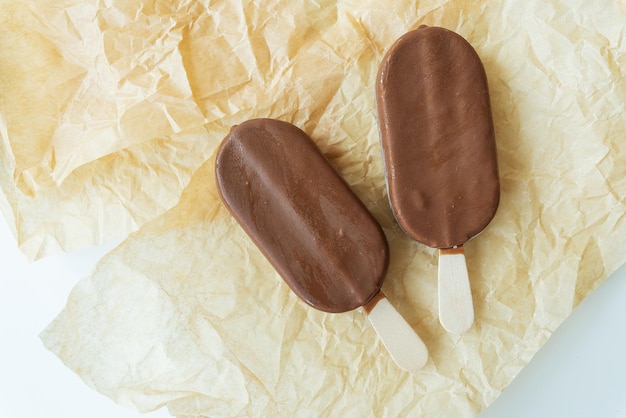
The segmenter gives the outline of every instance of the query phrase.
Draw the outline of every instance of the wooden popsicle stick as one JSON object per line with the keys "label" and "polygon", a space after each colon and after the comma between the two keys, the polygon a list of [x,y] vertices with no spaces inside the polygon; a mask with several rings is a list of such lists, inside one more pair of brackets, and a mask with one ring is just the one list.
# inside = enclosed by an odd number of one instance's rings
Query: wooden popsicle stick
{"label": "wooden popsicle stick", "polygon": [[439,317],[441,325],[449,332],[455,334],[461,334],[467,330],[472,326],[474,319],[474,314],[473,303],[463,246],[459,246],[455,248],[443,249],[439,249],[438,274],[438,287]]}
{"label": "wooden popsicle stick", "polygon": [[428,359],[428,352],[424,343],[413,329],[391,304],[381,290],[368,302],[363,307],[365,312],[384,345],[397,365],[402,369],[409,372],[415,372],[421,369],[426,363]]}

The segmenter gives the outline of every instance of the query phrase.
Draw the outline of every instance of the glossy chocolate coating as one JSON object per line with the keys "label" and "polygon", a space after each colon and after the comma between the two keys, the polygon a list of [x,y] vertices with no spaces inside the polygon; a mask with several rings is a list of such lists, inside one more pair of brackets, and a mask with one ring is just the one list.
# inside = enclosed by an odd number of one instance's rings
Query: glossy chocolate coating
{"label": "glossy chocolate coating", "polygon": [[422,26],[398,39],[386,54],[379,70],[376,87],[382,146],[390,202],[396,219],[405,232],[418,241],[435,248],[448,248],[461,245],[483,230],[495,215],[499,201],[499,181],[495,140],[486,75],[478,55],[469,43],[459,35],[443,28]]}
{"label": "glossy chocolate coating", "polygon": [[326,312],[345,312],[363,305],[380,290],[388,264],[388,245],[381,227],[345,182],[330,165],[314,143],[303,131],[288,123],[270,119],[254,119],[233,127],[220,146],[216,162],[216,173],[218,188],[224,202],[236,219],[294,292],[311,306]]}

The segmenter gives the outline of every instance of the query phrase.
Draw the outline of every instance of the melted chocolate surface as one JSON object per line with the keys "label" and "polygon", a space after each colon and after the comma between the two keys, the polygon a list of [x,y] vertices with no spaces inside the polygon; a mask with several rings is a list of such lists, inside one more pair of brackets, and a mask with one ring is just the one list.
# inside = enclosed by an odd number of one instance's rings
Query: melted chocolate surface
{"label": "melted chocolate surface", "polygon": [[495,138],[486,75],[479,57],[470,44],[458,34],[442,28],[422,26],[398,39],[385,55],[378,74],[376,88],[382,147],[390,202],[396,219],[405,232],[418,241],[435,248],[448,248],[461,245],[482,231],[495,215],[499,201],[499,182]]}
{"label": "melted chocolate surface", "polygon": [[270,119],[254,119],[233,127],[220,146],[216,161],[217,184],[222,198],[229,210],[290,287],[299,297],[315,308],[328,312],[345,312],[363,305],[380,290],[388,265],[388,245],[381,227],[350,188],[331,166],[312,140],[301,130],[288,123]]}

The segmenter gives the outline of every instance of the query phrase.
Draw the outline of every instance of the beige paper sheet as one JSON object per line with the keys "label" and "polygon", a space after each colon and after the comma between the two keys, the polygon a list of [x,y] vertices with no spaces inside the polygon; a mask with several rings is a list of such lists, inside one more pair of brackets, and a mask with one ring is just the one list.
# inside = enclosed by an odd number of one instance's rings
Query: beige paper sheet
{"label": "beige paper sheet", "polygon": [[4,1],[0,2],[0,109],[0,207],[16,236],[21,250],[32,260],[61,251],[70,251],[122,237],[175,204],[194,170],[210,156],[221,137],[220,128],[207,121],[195,101],[187,79],[181,46],[185,26],[184,11],[179,11],[180,19],[162,18],[139,13],[135,19],[132,8],[110,7],[93,2],[56,1],[52,2]]}
{"label": "beige paper sheet", "polygon": [[[602,280],[626,260],[626,120],[624,114],[626,99],[625,2],[446,2],[360,1],[316,2],[300,0],[241,5],[228,2],[140,2],[56,3],[2,2],[10,12],[0,26],[0,87],[1,183],[0,208],[14,226],[23,248],[34,258],[56,250],[96,244],[102,238],[140,228],[101,261],[70,295],[67,307],[42,334],[42,341],[89,384],[118,402],[149,410],[166,405],[174,416],[473,416],[494,400],[571,311]],[[465,246],[477,315],[474,327],[460,338],[444,333],[436,317],[436,256],[434,251],[408,239],[394,223],[387,201],[380,158],[373,83],[383,52],[397,37],[420,24],[440,25],[459,32],[475,46],[487,70],[496,130],[502,189],[500,209],[489,228]],[[293,295],[225,211],[214,192],[212,152],[231,124],[254,117],[274,117],[292,122],[310,134],[382,224],[390,242],[393,257],[384,289],[391,301],[424,338],[432,356],[424,370],[412,376],[397,369],[360,311],[334,315],[312,310]],[[34,60],[27,51],[41,47]]]}

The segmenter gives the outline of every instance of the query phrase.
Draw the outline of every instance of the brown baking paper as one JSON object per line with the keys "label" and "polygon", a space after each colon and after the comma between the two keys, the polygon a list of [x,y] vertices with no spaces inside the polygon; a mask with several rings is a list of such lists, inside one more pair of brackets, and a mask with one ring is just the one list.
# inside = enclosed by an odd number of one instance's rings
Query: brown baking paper
{"label": "brown baking paper", "polygon": [[161,16],[138,12],[139,5],[63,1],[33,2],[1,1],[0,29],[0,207],[16,236],[21,249],[31,260],[61,251],[70,251],[123,236],[175,204],[194,170],[210,156],[219,140],[214,128],[203,127],[208,121],[195,101],[185,71],[182,38],[191,18],[182,9],[170,16],[166,6],[160,7]]}
{"label": "brown baking paper", "polygon": [[[146,411],[165,406],[177,417],[230,416],[474,416],[496,398],[571,311],[594,287],[626,260],[626,122],[623,116],[626,99],[625,3],[621,2],[440,2],[364,1],[316,2],[302,0],[239,4],[227,2],[101,2],[90,5],[7,3],[15,17],[2,24],[2,203],[26,241],[91,244],[119,218],[118,234],[143,225],[99,263],[91,276],[81,281],[69,297],[67,307],[42,334],[43,342],[90,385],[120,403]],[[475,326],[459,337],[444,332],[436,316],[437,253],[403,235],[388,207],[381,162],[374,94],[375,76],[384,51],[402,34],[422,24],[439,25],[459,32],[476,48],[484,63],[489,82],[496,133],[502,190],[499,211],[489,227],[465,247],[476,312]],[[252,117],[273,117],[295,123],[312,137],[384,227],[391,246],[391,265],[383,290],[423,339],[431,352],[425,369],[412,375],[397,368],[360,311],[329,315],[308,307],[293,295],[218,201],[213,178],[213,151],[231,125]],[[45,59],[67,71],[50,73],[50,62],[21,63],[4,49],[28,55],[4,26],[17,27],[35,15],[29,30],[37,32],[37,48],[47,44],[57,52]],[[13,91],[11,75],[27,86],[45,77],[53,77],[52,90]],[[31,207],[47,201],[48,224]],[[107,105],[115,107],[108,131],[97,116],[112,110]],[[90,103],[83,95],[91,88],[102,101]],[[16,62],[30,71],[7,72]],[[44,114],[31,126],[24,120]],[[65,213],[82,213],[75,221]],[[74,57],[85,50],[85,62]],[[56,216],[68,223],[48,221]],[[86,232],[77,226],[84,219]]]}

